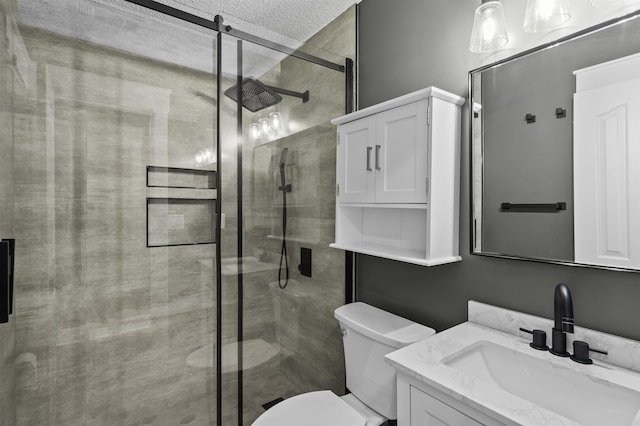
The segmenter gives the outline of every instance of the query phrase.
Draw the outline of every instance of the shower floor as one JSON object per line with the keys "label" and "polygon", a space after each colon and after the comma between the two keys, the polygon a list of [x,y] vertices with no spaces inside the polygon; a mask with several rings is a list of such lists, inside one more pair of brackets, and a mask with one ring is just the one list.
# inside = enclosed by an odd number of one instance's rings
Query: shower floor
{"label": "shower floor", "polygon": [[[216,401],[212,394],[182,407],[172,407],[159,412],[155,415],[138,421],[124,424],[128,426],[178,426],[182,425],[201,426],[218,426],[215,419]],[[276,377],[271,378],[267,386],[262,385],[258,387],[256,383],[245,383],[245,393],[243,408],[243,425],[248,426],[264,411],[260,405],[276,398],[274,392],[286,398],[299,393],[291,382],[281,374]],[[223,420],[222,425],[229,426],[237,425],[237,406],[235,388],[233,394],[226,394],[223,403]]]}
{"label": "shower floor", "polygon": [[[249,370],[268,362],[276,356],[280,352],[279,345],[269,343],[261,339],[252,339],[243,342],[243,370]],[[196,368],[215,368],[215,361],[214,344],[212,343],[196,350],[188,356],[186,362],[189,367]],[[238,360],[238,345],[234,343],[229,343],[222,346],[222,357],[223,363],[221,372],[226,373],[238,371],[237,358]]]}
{"label": "shower floor", "polygon": [[[279,345],[269,343],[261,339],[253,339],[244,342],[243,388],[243,425],[249,426],[264,410],[261,405],[279,397],[288,398],[301,392],[280,370],[281,355]],[[182,405],[168,407],[154,415],[134,422],[126,423],[125,426],[178,426],[182,425],[203,426],[216,426],[216,403],[214,395],[215,380],[211,370],[215,368],[214,344],[201,347],[187,357],[186,366],[190,374],[211,374],[212,393],[201,398]],[[223,359],[230,361],[223,363],[223,425],[237,425],[237,372],[237,344],[228,344],[223,346]]]}

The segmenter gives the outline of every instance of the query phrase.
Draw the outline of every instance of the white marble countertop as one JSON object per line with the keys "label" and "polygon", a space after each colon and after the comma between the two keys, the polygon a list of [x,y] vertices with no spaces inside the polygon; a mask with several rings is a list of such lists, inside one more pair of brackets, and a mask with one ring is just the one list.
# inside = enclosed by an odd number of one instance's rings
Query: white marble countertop
{"label": "white marble countertop", "polygon": [[[529,347],[530,337],[511,334],[482,325],[470,322],[466,322],[421,341],[386,355],[387,361],[400,372],[404,373],[507,425],[552,425],[562,426],[579,425],[577,423],[508,392],[488,382],[483,381],[443,363],[460,351],[480,341],[487,341],[525,354],[552,364],[554,368],[564,368],[587,374],[594,380],[600,383],[613,383],[640,392],[640,374],[636,372],[595,359],[593,365],[582,365],[565,358],[555,356],[545,351],[538,351]],[[631,425],[640,425],[640,415],[636,415]]]}

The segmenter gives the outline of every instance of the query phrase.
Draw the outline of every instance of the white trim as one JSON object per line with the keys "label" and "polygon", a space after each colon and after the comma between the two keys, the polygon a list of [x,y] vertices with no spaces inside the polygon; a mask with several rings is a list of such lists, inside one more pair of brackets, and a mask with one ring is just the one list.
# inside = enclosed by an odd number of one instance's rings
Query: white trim
{"label": "white trim", "polygon": [[337,125],[346,123],[384,111],[402,106],[431,97],[438,98],[457,105],[464,105],[465,99],[461,97],[432,86],[423,89],[419,90],[363,109],[331,120],[332,124]]}

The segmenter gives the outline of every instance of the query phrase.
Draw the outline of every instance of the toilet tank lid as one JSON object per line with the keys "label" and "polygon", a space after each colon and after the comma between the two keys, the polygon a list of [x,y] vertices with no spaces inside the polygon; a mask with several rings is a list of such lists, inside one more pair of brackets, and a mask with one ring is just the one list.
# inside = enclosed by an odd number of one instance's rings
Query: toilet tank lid
{"label": "toilet tank lid", "polygon": [[337,320],[342,324],[374,340],[395,348],[400,348],[424,339],[435,334],[435,330],[383,310],[361,302],[356,302],[338,307],[334,313]]}

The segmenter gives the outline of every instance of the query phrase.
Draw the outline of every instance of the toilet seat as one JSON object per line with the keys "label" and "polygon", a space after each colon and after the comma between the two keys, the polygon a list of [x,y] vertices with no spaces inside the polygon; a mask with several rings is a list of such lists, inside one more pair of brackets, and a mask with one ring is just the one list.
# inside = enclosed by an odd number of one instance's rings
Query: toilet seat
{"label": "toilet seat", "polygon": [[285,400],[272,407],[260,416],[251,426],[325,426],[329,425],[336,426],[365,426],[368,419],[332,392],[325,390],[305,393]]}

